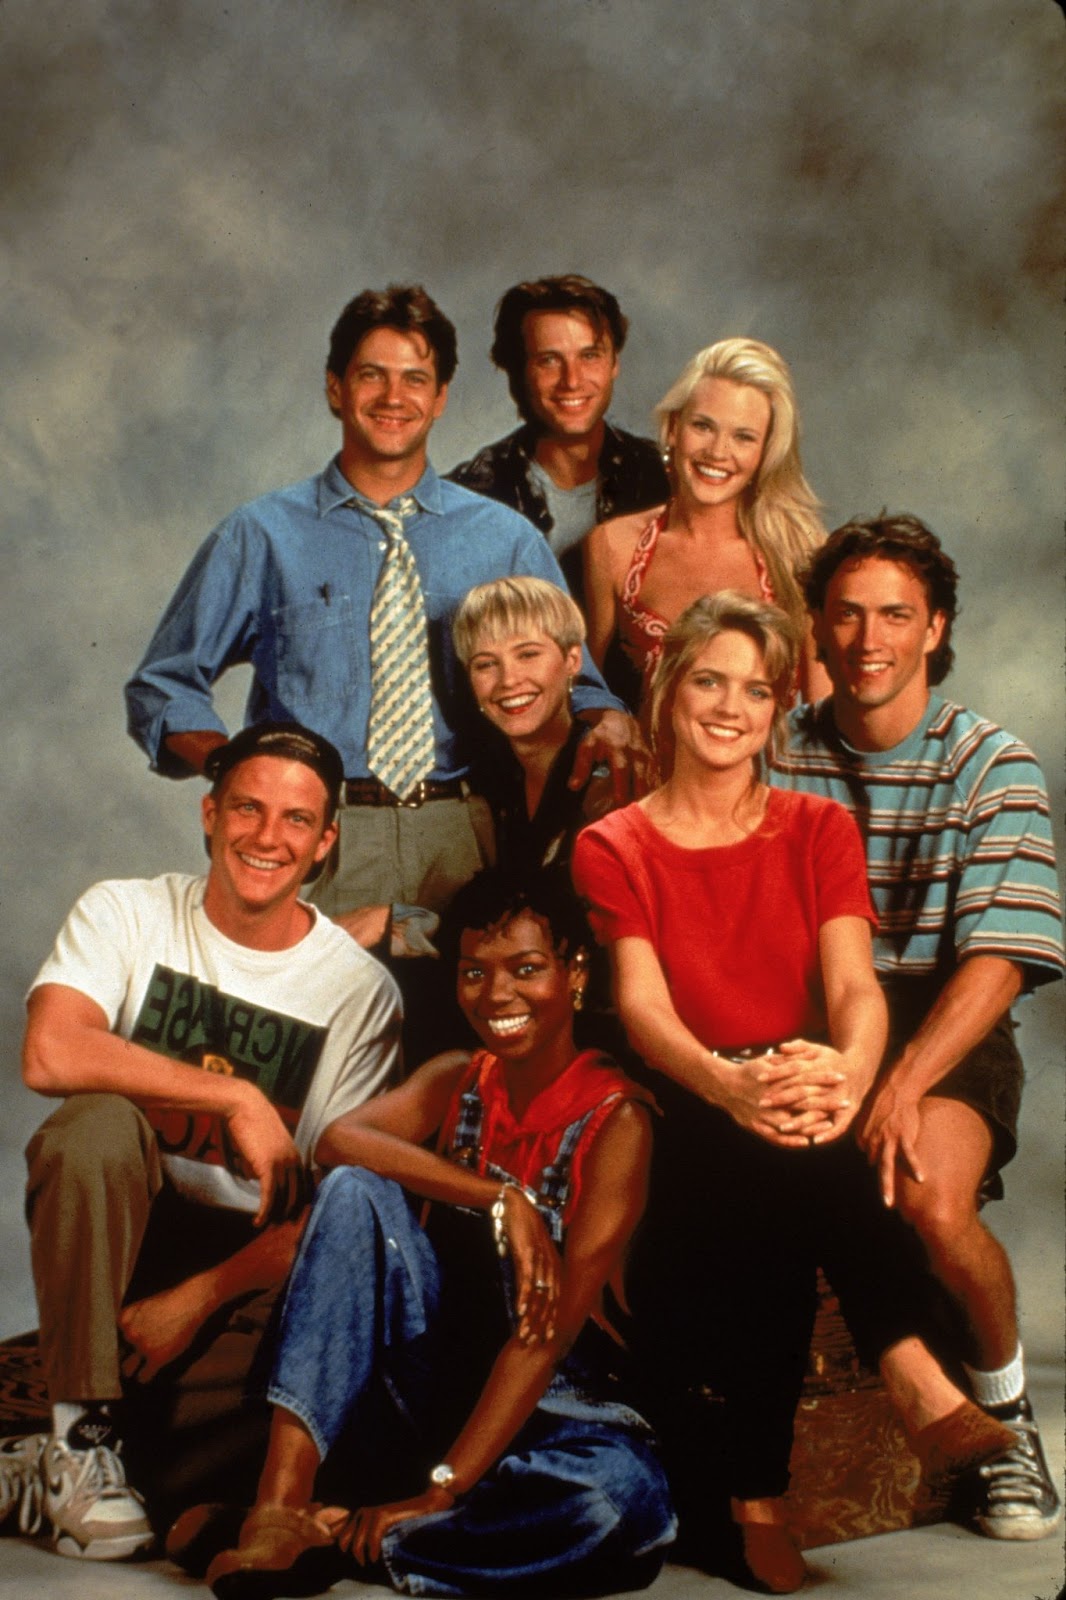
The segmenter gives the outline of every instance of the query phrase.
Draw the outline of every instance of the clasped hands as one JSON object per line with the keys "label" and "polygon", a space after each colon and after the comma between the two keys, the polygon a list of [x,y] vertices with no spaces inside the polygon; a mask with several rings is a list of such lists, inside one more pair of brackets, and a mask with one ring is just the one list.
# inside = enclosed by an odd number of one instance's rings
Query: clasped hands
{"label": "clasped hands", "polygon": [[794,1038],[764,1055],[736,1063],[723,1058],[717,1081],[726,1092],[719,1102],[740,1126],[783,1148],[800,1148],[832,1142],[846,1131],[859,1110],[866,1086],[852,1061],[830,1045]]}

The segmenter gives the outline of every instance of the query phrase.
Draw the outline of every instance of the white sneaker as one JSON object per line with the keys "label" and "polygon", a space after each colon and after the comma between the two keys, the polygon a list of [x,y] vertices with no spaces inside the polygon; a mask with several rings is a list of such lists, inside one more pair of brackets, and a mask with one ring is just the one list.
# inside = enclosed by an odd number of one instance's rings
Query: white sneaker
{"label": "white sneaker", "polygon": [[41,1460],[44,1512],[51,1524],[54,1547],[61,1555],[92,1560],[123,1560],[148,1547],[155,1539],[140,1495],[127,1484],[123,1463],[115,1450],[101,1443],[80,1450],[53,1436],[46,1441]]}
{"label": "white sneaker", "polygon": [[43,1486],[40,1467],[41,1458],[50,1435],[41,1433],[0,1439],[0,1532],[33,1535],[43,1530]]}

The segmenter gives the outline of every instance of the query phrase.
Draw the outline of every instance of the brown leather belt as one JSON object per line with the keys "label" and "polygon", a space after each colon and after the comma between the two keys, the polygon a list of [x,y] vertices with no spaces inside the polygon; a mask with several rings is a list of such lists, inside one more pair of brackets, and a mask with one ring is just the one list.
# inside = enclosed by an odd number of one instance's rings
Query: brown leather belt
{"label": "brown leather belt", "polygon": [[469,792],[465,779],[440,780],[421,780],[406,798],[401,798],[375,778],[362,778],[354,780],[346,780],[343,791],[344,803],[350,806],[359,805],[416,808],[431,801],[460,798]]}

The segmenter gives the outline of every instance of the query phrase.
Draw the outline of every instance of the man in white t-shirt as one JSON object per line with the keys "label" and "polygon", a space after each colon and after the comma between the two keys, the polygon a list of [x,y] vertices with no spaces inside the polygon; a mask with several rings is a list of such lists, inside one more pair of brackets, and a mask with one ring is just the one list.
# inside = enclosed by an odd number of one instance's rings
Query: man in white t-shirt
{"label": "man in white t-shirt", "polygon": [[0,1444],[0,1505],[25,1531],[49,1533],[60,1554],[118,1560],[150,1545],[153,1535],[141,1488],[157,1521],[209,1484],[234,1490],[244,1458],[254,1462],[263,1438],[250,1368],[273,1299],[292,1262],[315,1166],[344,1159],[329,1130],[346,1113],[388,1085],[398,1066],[399,1005],[394,981],[373,958],[298,893],[333,845],[342,766],[334,746],[295,723],[258,723],[212,752],[206,771],[214,786],[201,801],[209,874],[98,883],[78,900],[30,991],[22,1073],[27,1086],[64,1102],[29,1142],[27,1210],[40,1321],[40,1347],[54,1431]]}

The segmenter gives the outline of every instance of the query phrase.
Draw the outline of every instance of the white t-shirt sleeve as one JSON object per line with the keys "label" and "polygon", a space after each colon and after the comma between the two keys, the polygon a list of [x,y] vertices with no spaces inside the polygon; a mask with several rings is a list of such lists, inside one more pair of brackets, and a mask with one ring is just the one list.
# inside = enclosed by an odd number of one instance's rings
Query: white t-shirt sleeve
{"label": "white t-shirt sleeve", "polygon": [[92,886],[80,897],[66,919],[53,948],[31,985],[30,992],[44,984],[58,984],[77,990],[96,1002],[106,1015],[109,1028],[114,1030],[128,993],[135,957],[143,934],[138,913],[138,902],[128,893],[115,892],[119,886],[107,881]]}
{"label": "white t-shirt sleeve", "polygon": [[399,1081],[401,1070],[400,1037],[401,1009],[398,989],[390,974],[373,957],[365,956],[363,967],[331,1022],[327,1053],[312,1082],[294,1138],[303,1158],[311,1163],[318,1140],[330,1124]]}

